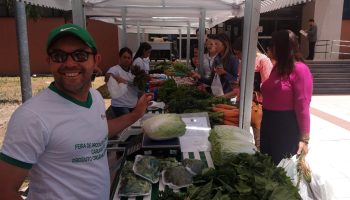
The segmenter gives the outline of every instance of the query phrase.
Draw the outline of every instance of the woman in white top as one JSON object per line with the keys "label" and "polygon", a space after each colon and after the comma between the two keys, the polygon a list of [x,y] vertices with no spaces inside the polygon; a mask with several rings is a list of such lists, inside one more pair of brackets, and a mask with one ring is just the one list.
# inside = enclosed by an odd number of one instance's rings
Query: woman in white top
{"label": "woman in white top", "polygon": [[[215,40],[210,37],[209,35],[206,41],[206,46],[208,53],[204,54],[203,60],[203,64],[204,78],[209,79],[212,71],[213,67],[214,60],[217,55],[218,52],[217,51]],[[199,71],[201,67],[197,67],[199,66],[198,56],[197,59],[194,63],[197,64],[196,69],[192,74],[192,77],[195,78],[199,79],[200,78]]]}
{"label": "woman in white top", "polygon": [[108,82],[109,78],[115,78],[118,83],[123,83],[127,84],[127,90],[125,94],[117,98],[112,98],[111,103],[112,109],[116,117],[118,117],[128,113],[132,111],[136,105],[138,98],[138,93],[139,91],[137,87],[133,85],[133,81],[135,76],[131,73],[131,69],[130,69],[132,62],[132,52],[129,48],[125,47],[120,49],[119,56],[119,63],[121,64],[112,67],[108,70],[105,76],[105,82]]}
{"label": "woman in white top", "polygon": [[150,69],[149,62],[150,64],[150,59],[149,59],[151,52],[152,48],[150,44],[146,42],[142,42],[139,47],[133,59],[133,63],[132,64],[136,66],[139,66],[141,70],[146,70],[144,71],[148,74]]}

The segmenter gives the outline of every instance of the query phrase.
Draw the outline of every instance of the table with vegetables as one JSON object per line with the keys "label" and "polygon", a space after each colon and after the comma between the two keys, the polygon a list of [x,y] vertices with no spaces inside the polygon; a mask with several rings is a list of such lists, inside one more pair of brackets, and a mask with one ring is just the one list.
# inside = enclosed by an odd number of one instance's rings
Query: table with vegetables
{"label": "table with vegetables", "polygon": [[[196,89],[196,84],[182,84],[181,79],[167,79],[157,86],[157,101],[165,103],[164,114],[146,114],[138,123],[140,131],[142,142],[128,154],[125,154],[121,169],[113,181],[111,192],[111,199],[115,199],[188,200],[219,200],[242,199],[246,200],[277,199],[301,199],[297,189],[286,174],[283,168],[277,168],[269,157],[258,152],[254,144],[254,139],[252,134],[237,127],[238,121],[238,108],[227,99],[214,97],[207,93]],[[175,140],[179,142],[179,153],[153,154],[152,150],[139,151],[143,148],[145,137],[155,143],[159,143],[159,148],[167,148],[167,141]],[[174,69],[183,69],[178,66]],[[183,74],[189,73],[183,70]]]}

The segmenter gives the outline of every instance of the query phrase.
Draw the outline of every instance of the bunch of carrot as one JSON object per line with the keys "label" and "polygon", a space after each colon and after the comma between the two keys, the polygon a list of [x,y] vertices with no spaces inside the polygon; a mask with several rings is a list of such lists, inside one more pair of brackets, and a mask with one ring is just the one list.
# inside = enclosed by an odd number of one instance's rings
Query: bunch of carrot
{"label": "bunch of carrot", "polygon": [[223,123],[226,125],[231,125],[238,126],[239,120],[239,110],[236,106],[224,104],[215,104],[217,105],[213,105],[212,110],[215,112],[223,113]]}

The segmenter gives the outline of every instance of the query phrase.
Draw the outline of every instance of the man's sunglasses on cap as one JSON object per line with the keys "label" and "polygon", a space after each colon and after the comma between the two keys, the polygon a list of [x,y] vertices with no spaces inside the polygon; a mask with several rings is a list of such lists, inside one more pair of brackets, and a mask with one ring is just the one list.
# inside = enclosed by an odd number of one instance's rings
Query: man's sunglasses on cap
{"label": "man's sunglasses on cap", "polygon": [[96,53],[86,51],[81,49],[71,52],[70,53],[62,51],[63,50],[53,49],[55,50],[51,50],[48,54],[50,58],[53,62],[60,63],[65,63],[69,55],[75,62],[84,62],[88,60],[90,54],[94,54],[93,55]]}

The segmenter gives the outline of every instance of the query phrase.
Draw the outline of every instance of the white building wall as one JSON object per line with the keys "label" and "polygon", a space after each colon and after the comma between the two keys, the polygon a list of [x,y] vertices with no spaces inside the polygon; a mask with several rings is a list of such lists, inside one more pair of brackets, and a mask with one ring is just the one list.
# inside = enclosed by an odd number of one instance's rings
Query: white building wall
{"label": "white building wall", "polygon": [[[313,17],[318,28],[318,40],[340,40],[341,36],[342,19],[343,9],[343,4],[344,0],[314,0],[304,6],[303,14],[303,18],[302,25],[303,29],[308,29],[308,20]],[[308,43],[306,39],[302,37],[302,51],[305,57],[308,55]],[[315,60],[325,60],[325,54],[321,53],[315,53]],[[327,59],[338,59],[337,53],[332,55],[326,55]],[[316,46],[316,52],[325,51],[325,46]],[[334,46],[332,51],[338,52],[340,48]],[[324,42],[320,43],[326,44]],[[330,50],[330,47],[327,48]]]}

